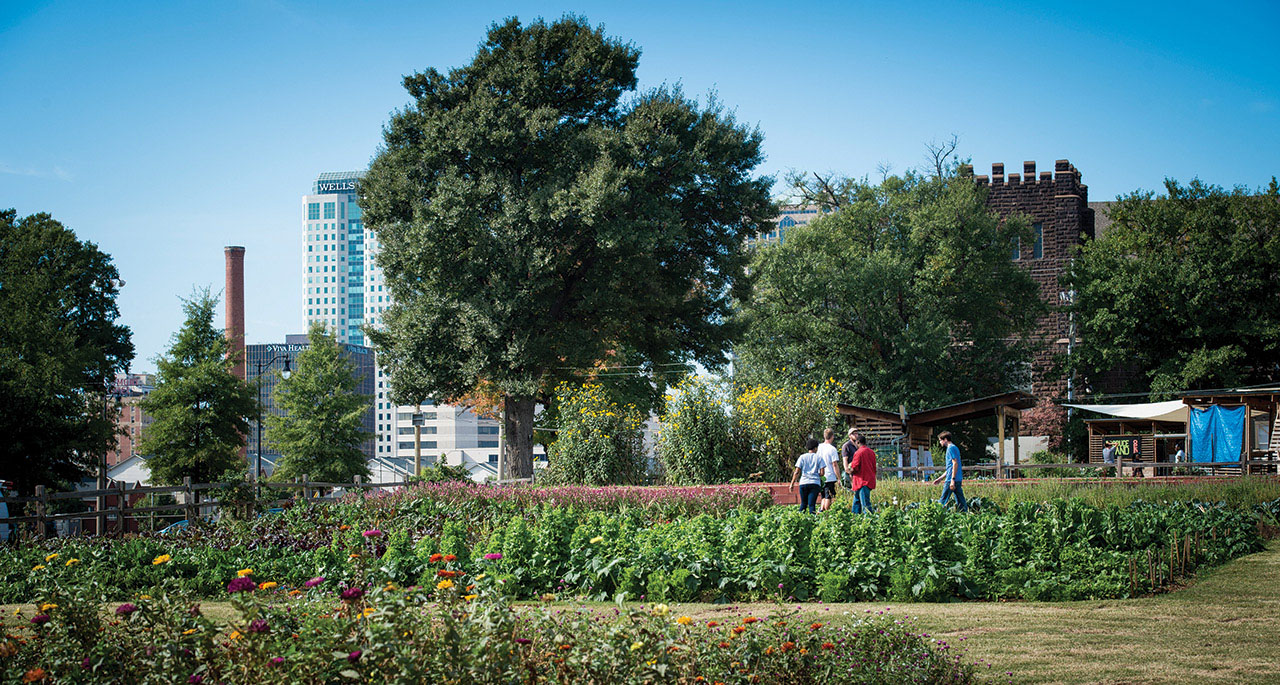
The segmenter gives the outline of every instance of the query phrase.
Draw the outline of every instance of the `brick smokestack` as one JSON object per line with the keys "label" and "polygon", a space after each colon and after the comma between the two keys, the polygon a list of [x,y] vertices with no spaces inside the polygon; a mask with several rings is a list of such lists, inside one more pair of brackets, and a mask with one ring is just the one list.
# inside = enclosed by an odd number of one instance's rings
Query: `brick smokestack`
{"label": "brick smokestack", "polygon": [[225,256],[225,275],[226,307],[225,335],[228,341],[228,357],[233,360],[232,374],[242,380],[246,380],[245,347],[244,282],[244,256],[245,248],[241,246],[228,246],[224,248]]}

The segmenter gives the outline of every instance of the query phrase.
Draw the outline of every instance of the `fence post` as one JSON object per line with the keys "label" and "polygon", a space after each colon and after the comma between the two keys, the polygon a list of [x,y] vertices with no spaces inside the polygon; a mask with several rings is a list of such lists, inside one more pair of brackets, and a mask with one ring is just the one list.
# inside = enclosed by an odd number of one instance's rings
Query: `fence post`
{"label": "fence post", "polygon": [[35,494],[38,499],[35,503],[36,513],[38,518],[37,525],[37,534],[39,539],[45,539],[47,531],[46,528],[47,497],[44,485],[36,485]]}
{"label": "fence post", "polygon": [[116,510],[117,516],[117,530],[118,534],[123,535],[126,531],[126,525],[125,520],[127,504],[127,497],[126,484],[122,481],[117,483],[118,495]]}
{"label": "fence post", "polygon": [[194,525],[197,515],[194,505],[194,493],[191,486],[191,476],[183,476],[184,500],[186,508],[186,518],[188,522],[188,526]]}
{"label": "fence post", "polygon": [[308,504],[310,500],[309,474],[303,474],[302,479],[302,488],[301,492],[304,506]]}

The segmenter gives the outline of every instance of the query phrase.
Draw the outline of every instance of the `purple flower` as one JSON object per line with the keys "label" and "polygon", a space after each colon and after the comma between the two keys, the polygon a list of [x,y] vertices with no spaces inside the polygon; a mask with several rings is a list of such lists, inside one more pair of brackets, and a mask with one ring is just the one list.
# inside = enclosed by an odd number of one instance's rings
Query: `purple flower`
{"label": "purple flower", "polygon": [[90,669],[91,665],[91,661],[89,657],[83,657],[81,664],[83,669]]}
{"label": "purple flower", "polygon": [[252,591],[257,589],[257,585],[254,581],[247,577],[238,577],[229,582],[226,590],[231,594],[248,591]]}
{"label": "purple flower", "polygon": [[304,585],[307,589],[312,588],[324,582],[326,577],[321,576],[317,576],[305,582]]}
{"label": "purple flower", "polygon": [[30,623],[39,626],[43,625],[49,622],[50,618],[47,614],[39,614],[34,616],[30,619]]}
{"label": "purple flower", "polygon": [[284,663],[284,659],[278,656],[271,658],[270,663],[274,666],[279,666]]}
{"label": "purple flower", "polygon": [[252,621],[246,629],[248,633],[260,634],[269,632],[267,620],[259,618]]}
{"label": "purple flower", "polygon": [[348,662],[353,663],[357,662],[360,658],[362,654],[362,650],[356,650],[349,653],[347,657]]}
{"label": "purple flower", "polygon": [[522,638],[515,638],[515,642],[522,645],[526,645],[532,642],[530,639]]}
{"label": "purple flower", "polygon": [[363,597],[364,593],[363,589],[359,587],[352,587],[345,590],[341,593],[341,599],[345,601],[353,601],[358,600]]}
{"label": "purple flower", "polygon": [[189,685],[198,685],[203,682],[203,676],[198,674],[194,674],[189,677],[187,681]]}
{"label": "purple flower", "polygon": [[381,530],[377,529],[372,529],[370,530],[366,530],[361,534],[366,538],[372,538],[381,537],[383,534]]}
{"label": "purple flower", "polygon": [[484,559],[494,561],[502,559],[502,554],[498,553],[489,553],[484,555]]}
{"label": "purple flower", "polygon": [[115,611],[117,615],[126,617],[135,612],[139,608],[131,603],[126,602],[117,607]]}

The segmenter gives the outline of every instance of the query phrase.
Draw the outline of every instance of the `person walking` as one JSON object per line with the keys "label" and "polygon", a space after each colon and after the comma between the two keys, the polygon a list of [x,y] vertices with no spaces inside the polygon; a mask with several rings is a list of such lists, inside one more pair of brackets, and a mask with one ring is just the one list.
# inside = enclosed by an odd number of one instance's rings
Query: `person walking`
{"label": "person walking", "polygon": [[850,488],[853,494],[853,502],[851,509],[853,513],[873,513],[870,501],[870,493],[876,486],[876,478],[877,464],[876,453],[866,443],[865,437],[860,433],[851,431],[850,440],[851,444],[856,447],[851,456],[848,465],[848,469],[850,476]]}
{"label": "person walking", "polygon": [[839,452],[833,444],[835,433],[833,429],[828,428],[824,430],[824,441],[818,446],[817,453],[823,462],[825,470],[821,493],[820,510],[824,512],[828,510],[835,496],[837,485],[841,479],[841,468]]}
{"label": "person walking", "polygon": [[959,511],[967,511],[967,503],[962,490],[962,468],[959,448],[952,441],[952,434],[948,431],[944,431],[938,435],[939,444],[945,449],[945,471],[943,475],[932,481],[932,485],[944,480],[944,488],[939,503],[946,506],[954,493]]}
{"label": "person walking", "polygon": [[816,514],[816,502],[822,488],[821,482],[825,468],[820,457],[816,453],[819,444],[817,440],[809,439],[806,448],[806,452],[800,455],[797,459],[788,492],[793,492],[798,481],[800,486],[800,510]]}

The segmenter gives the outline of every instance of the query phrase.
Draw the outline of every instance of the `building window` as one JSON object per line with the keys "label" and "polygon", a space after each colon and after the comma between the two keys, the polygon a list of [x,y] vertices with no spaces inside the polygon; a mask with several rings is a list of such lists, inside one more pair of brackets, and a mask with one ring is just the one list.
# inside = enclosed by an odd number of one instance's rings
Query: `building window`
{"label": "building window", "polygon": [[498,440],[478,440],[477,447],[482,448],[494,448],[498,447]]}
{"label": "building window", "polygon": [[[414,426],[401,426],[397,428],[397,435],[414,435]],[[423,426],[421,427],[423,435],[432,434],[437,434],[437,426]]]}
{"label": "building window", "polygon": [[324,205],[324,219],[334,219],[336,210],[335,203],[331,202],[325,202]]}
{"label": "building window", "polygon": [[488,454],[488,464],[497,464],[499,456],[498,454]]}
{"label": "building window", "polygon": [[1042,223],[1038,222],[1033,224],[1034,239],[1033,250],[1033,259],[1039,259],[1043,257],[1043,230]]}
{"label": "building window", "polygon": [[[399,450],[412,450],[416,448],[413,441],[402,441],[397,444]],[[437,445],[436,441],[422,441],[421,445],[422,449],[435,449]]]}
{"label": "building window", "polygon": [[316,220],[320,219],[320,203],[308,203],[308,220]]}
{"label": "building window", "polygon": [[1020,247],[1020,240],[1017,236],[1012,239],[1012,259],[1016,261],[1016,260],[1020,260],[1021,256]]}
{"label": "building window", "polygon": [[499,427],[495,425],[479,425],[477,429],[478,434],[483,435],[497,435],[499,432]]}

